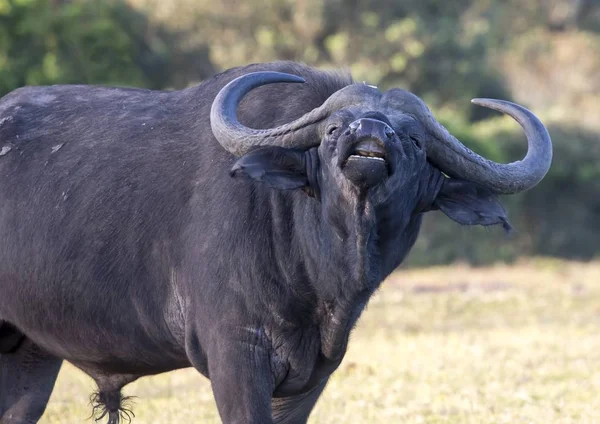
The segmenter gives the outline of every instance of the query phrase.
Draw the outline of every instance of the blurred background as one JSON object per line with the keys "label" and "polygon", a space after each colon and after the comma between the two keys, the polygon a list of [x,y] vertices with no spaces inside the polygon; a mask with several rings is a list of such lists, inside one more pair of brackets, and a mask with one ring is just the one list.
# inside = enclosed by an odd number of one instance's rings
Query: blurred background
{"label": "blurred background", "polygon": [[[101,0],[0,0],[0,96],[22,85],[73,83],[122,85],[158,89],[176,89],[195,84],[224,69],[254,62],[291,59],[326,68],[349,68],[355,79],[384,88],[403,87],[422,97],[451,132],[476,151],[496,161],[520,160],[527,145],[517,124],[489,110],[470,106],[472,97],[493,97],[516,101],[531,109],[547,124],[554,143],[554,162],[546,179],[532,191],[502,199],[516,232],[506,237],[500,228],[462,228],[441,214],[430,213],[403,272],[393,274],[370,304],[354,335],[349,354],[320,401],[311,422],[550,423],[600,423],[600,261],[600,202],[600,2],[596,0]],[[169,422],[218,422],[208,383],[191,371],[183,371],[136,382],[127,393],[140,396],[134,423]],[[66,365],[43,423],[84,422],[90,412],[86,399],[93,388],[89,380]]]}
{"label": "blurred background", "polygon": [[499,260],[512,261],[521,256],[544,255],[580,259],[595,258],[600,247],[600,118],[600,2],[589,0],[460,0],[250,0],[246,1],[160,0],[0,0],[0,96],[22,85],[77,83],[121,85],[171,90],[197,83],[221,70],[250,63],[283,59],[302,61],[316,66],[349,68],[357,81],[366,81],[382,88],[403,87],[422,97],[451,131],[475,150],[499,162],[520,159],[526,145],[517,124],[488,110],[469,105],[472,97],[493,97],[517,101],[532,109],[548,126],[555,145],[555,159],[549,175],[535,190],[505,200],[515,232],[510,238],[499,237],[499,230],[464,229],[431,213],[407,265],[441,264],[463,260],[476,265]]}
{"label": "blurred background", "polygon": [[414,92],[429,104],[438,118],[467,145],[498,162],[520,159],[526,145],[517,124],[488,110],[469,105],[472,97],[493,97],[517,101],[532,109],[548,126],[555,145],[555,159],[549,175],[535,190],[505,200],[515,232],[510,238],[499,236],[500,230],[464,229],[431,213],[407,266],[465,261],[477,265],[499,260],[512,261],[521,256],[540,255],[586,260],[597,256],[600,245],[600,118],[600,2],[589,0],[401,0],[218,0],[0,0],[0,96],[22,85],[77,83],[121,85],[171,90],[197,83],[221,70],[254,62],[291,59],[326,68],[337,67],[349,68],[357,81],[366,81],[382,88],[401,87]]}

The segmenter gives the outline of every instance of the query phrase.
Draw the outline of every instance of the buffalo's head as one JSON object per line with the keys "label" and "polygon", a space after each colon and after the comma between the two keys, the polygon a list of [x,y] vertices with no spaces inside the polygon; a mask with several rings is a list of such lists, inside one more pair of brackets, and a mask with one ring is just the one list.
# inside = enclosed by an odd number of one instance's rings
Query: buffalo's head
{"label": "buffalo's head", "polygon": [[425,104],[415,95],[400,89],[393,89],[383,93],[373,87],[363,84],[350,85],[334,93],[319,107],[290,123],[271,129],[252,129],[241,124],[237,118],[237,107],[242,98],[252,89],[266,84],[282,82],[305,82],[301,77],[277,72],[256,72],[239,77],[223,88],[214,101],[211,112],[211,124],[214,135],[224,148],[240,158],[231,170],[233,175],[245,175],[280,189],[302,189],[316,198],[369,197],[376,205],[399,199],[412,213],[438,208],[461,224],[506,224],[504,211],[496,199],[496,194],[511,194],[526,190],[534,186],[543,178],[550,166],[552,155],[551,141],[543,124],[530,112],[521,106],[501,100],[477,99],[473,103],[507,113],[523,127],[528,140],[528,153],[522,161],[506,164],[495,163],[471,151],[439,124]]}

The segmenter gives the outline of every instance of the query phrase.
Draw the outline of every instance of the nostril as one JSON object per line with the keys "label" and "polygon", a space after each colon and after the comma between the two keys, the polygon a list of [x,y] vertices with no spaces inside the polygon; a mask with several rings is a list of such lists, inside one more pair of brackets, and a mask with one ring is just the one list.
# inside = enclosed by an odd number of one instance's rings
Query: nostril
{"label": "nostril", "polygon": [[394,135],[395,134],[394,130],[390,127],[386,125],[384,132],[387,137],[391,139]]}

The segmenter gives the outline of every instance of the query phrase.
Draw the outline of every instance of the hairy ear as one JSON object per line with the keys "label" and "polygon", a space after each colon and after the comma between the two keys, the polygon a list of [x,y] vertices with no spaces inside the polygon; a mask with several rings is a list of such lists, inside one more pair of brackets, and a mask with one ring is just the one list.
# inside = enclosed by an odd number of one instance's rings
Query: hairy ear
{"label": "hairy ear", "polygon": [[485,226],[501,224],[506,231],[510,231],[511,227],[507,219],[506,212],[498,200],[496,195],[486,188],[471,182],[456,179],[446,178],[434,202],[434,208],[439,209],[451,219],[463,225],[481,225]]}
{"label": "hairy ear", "polygon": [[259,147],[241,157],[235,164],[230,173],[233,177],[244,176],[267,184],[272,188],[289,190],[308,187],[309,181],[306,164],[306,152],[293,149],[289,149],[278,147]]}

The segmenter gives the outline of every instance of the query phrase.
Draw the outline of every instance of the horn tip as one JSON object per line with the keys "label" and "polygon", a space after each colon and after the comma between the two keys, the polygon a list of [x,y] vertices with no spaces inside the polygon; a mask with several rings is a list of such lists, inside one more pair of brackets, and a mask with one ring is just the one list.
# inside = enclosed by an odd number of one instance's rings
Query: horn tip
{"label": "horn tip", "polygon": [[514,104],[510,102],[505,100],[486,98],[473,98],[470,103],[480,106],[495,109],[502,106],[507,105],[512,105]]}
{"label": "horn tip", "polygon": [[471,103],[476,105],[485,106],[483,105],[488,104],[491,102],[495,102],[495,100],[486,98],[473,98],[472,100],[471,98]]}

